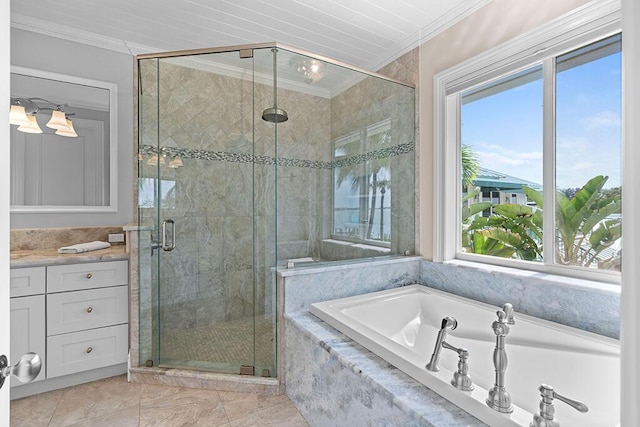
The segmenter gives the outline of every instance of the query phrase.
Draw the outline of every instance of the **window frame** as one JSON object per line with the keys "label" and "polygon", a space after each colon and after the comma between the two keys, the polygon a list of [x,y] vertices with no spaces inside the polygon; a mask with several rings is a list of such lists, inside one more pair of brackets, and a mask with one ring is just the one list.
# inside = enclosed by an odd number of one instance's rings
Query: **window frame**
{"label": "window frame", "polygon": [[[543,65],[543,103],[548,107],[543,110],[543,182],[545,188],[555,188],[555,79],[555,58],[565,53],[621,32],[620,0],[607,0],[602,2],[591,2],[538,28],[442,72],[436,75],[433,82],[434,104],[434,262],[444,262],[458,260],[542,272],[562,276],[619,284],[621,280],[621,272],[616,272],[555,265],[551,263],[515,260],[460,252],[462,186],[460,178],[460,162],[461,138],[459,129],[462,92],[538,65]],[[555,209],[544,209],[543,220],[545,224],[555,224]],[[544,191],[544,206],[554,206],[555,195],[553,191]],[[555,248],[554,233],[545,233],[543,245],[547,248]]]}
{"label": "window frame", "polygon": [[[359,141],[361,154],[365,154],[371,151],[369,145],[369,137],[381,133],[390,131],[391,127],[391,120],[388,118],[366,126],[362,129],[354,131],[336,138],[332,142],[332,163],[337,161],[335,154],[337,148],[348,144],[351,142]],[[375,240],[360,236],[356,237],[348,236],[335,233],[336,222],[335,220],[336,208],[335,199],[336,185],[335,178],[336,180],[335,169],[332,169],[332,210],[331,233],[331,239],[339,241],[343,241],[358,244],[362,244],[385,248],[391,248],[391,241]],[[363,173],[368,160],[360,164]],[[363,209],[362,203],[362,199],[359,199],[359,209]],[[389,222],[390,232],[390,236],[393,233],[392,224]],[[368,212],[369,206],[364,209]],[[391,168],[388,173],[391,175]]]}

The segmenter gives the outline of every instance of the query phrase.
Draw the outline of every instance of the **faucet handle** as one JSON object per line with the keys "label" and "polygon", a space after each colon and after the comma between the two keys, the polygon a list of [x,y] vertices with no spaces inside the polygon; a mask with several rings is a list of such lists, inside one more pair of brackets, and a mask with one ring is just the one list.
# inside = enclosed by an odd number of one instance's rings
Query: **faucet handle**
{"label": "faucet handle", "polygon": [[567,404],[580,412],[584,413],[588,411],[587,405],[582,402],[568,398],[555,392],[552,386],[543,384],[538,388],[541,397],[539,406],[540,410],[539,414],[534,414],[533,421],[529,423],[529,427],[558,427],[561,425],[554,418],[555,409],[553,405],[554,398],[559,400]]}
{"label": "faucet handle", "polygon": [[475,387],[469,374],[469,365],[468,361],[469,357],[469,351],[465,348],[457,348],[444,341],[442,343],[442,347],[456,352],[459,357],[458,365],[458,370],[454,373],[453,378],[450,383],[458,389],[465,391],[472,391]]}
{"label": "faucet handle", "polygon": [[511,303],[505,303],[502,310],[505,313],[506,317],[507,324],[511,325],[515,325],[514,311],[513,307]]}

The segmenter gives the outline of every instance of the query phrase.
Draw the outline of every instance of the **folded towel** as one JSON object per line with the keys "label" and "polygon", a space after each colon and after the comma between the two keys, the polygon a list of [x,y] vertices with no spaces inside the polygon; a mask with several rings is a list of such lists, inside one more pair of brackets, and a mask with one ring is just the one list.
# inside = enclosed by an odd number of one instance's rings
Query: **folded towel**
{"label": "folded towel", "polygon": [[72,246],[62,247],[58,249],[58,253],[63,254],[72,254],[93,251],[107,248],[111,246],[110,243],[98,241],[92,242],[73,245]]}

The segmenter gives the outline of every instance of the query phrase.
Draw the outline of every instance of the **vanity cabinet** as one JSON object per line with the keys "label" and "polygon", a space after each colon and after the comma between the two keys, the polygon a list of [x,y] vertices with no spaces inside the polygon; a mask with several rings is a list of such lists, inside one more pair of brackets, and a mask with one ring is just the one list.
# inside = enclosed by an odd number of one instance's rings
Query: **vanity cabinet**
{"label": "vanity cabinet", "polygon": [[[11,336],[12,360],[17,360],[13,353],[20,355],[29,351],[37,352],[43,358],[43,370],[38,378],[52,379],[126,363],[128,356],[128,260],[94,262],[11,269],[11,309],[12,313]],[[12,381],[12,385],[21,383]]]}
{"label": "vanity cabinet", "polygon": [[[28,352],[35,352],[44,358],[45,352],[46,335],[45,320],[45,267],[32,267],[28,268],[10,269],[10,306],[11,340],[10,361],[17,360],[24,354]],[[46,377],[46,368],[43,364],[40,374],[33,381],[40,381]],[[11,379],[11,387],[21,384],[18,380]]]}

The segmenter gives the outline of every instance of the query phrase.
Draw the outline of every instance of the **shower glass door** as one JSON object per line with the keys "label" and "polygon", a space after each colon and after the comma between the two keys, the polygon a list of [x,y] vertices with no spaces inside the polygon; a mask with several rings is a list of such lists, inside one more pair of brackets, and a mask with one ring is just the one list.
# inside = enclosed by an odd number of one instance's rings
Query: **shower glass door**
{"label": "shower glass door", "polygon": [[[275,309],[272,305],[274,282],[271,271],[276,262],[268,260],[275,251],[275,214],[268,211],[275,208],[275,184],[265,182],[275,178],[274,165],[255,164],[254,124],[254,96],[266,89],[254,81],[254,58],[246,52],[233,51],[196,55],[165,57],[139,60],[140,85],[139,106],[139,223],[151,228],[151,250],[148,282],[150,288],[145,289],[141,264],[140,295],[140,365],[156,366],[275,377]],[[274,146],[273,128],[261,136],[262,143]]]}

